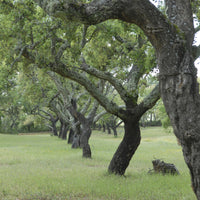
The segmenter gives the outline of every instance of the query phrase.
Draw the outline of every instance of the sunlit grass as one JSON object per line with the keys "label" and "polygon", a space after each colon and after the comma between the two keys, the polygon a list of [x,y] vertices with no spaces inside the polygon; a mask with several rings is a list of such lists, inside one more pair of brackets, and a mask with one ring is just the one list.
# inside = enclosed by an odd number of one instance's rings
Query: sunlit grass
{"label": "sunlit grass", "polygon": [[[92,150],[92,159],[82,159],[82,154],[80,149],[71,149],[67,142],[48,135],[0,135],[0,199],[3,200],[89,200],[182,200],[194,200],[195,197],[190,186],[190,178],[188,170],[183,160],[181,149],[177,144],[175,137],[171,134],[164,132],[162,128],[146,128],[142,130],[142,141],[140,146],[130,164],[125,177],[114,176],[107,173],[107,168],[112,157],[122,137],[122,129],[119,137],[115,138],[111,135],[104,134],[95,131],[92,136],[90,142]],[[155,158],[162,159],[167,162],[174,163],[180,171],[181,176],[173,176],[151,175],[146,172],[152,167],[151,160]]]}

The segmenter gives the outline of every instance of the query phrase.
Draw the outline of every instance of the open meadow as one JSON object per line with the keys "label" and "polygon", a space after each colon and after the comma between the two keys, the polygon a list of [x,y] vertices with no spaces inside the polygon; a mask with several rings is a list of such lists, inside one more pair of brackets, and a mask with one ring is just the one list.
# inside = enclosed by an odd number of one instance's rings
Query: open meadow
{"label": "open meadow", "polygon": [[[83,159],[81,149],[71,149],[71,146],[56,137],[49,136],[49,134],[31,135],[8,135],[0,134],[0,200],[130,200],[196,200],[190,185],[190,177],[189,172],[184,162],[181,150],[173,134],[165,132],[162,128],[154,127],[156,128],[142,128],[142,141],[126,172],[126,176],[122,177],[108,174],[107,169],[109,163],[122,137],[121,128],[119,131],[119,136],[115,139],[113,135],[109,135],[94,130],[90,140],[92,152],[92,159]],[[166,175],[165,176],[156,174],[151,175],[147,173],[152,166],[151,161],[155,158],[161,159],[166,162],[175,164],[181,175],[178,176]]]}

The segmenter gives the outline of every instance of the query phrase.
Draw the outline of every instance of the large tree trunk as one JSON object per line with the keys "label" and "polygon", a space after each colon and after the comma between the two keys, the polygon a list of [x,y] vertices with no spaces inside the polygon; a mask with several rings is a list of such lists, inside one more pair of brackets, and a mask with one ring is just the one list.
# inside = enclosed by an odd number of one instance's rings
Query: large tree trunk
{"label": "large tree trunk", "polygon": [[131,159],[138,147],[140,143],[141,137],[140,133],[139,122],[132,119],[132,117],[131,115],[127,121],[124,121],[124,125],[125,133],[123,139],[113,157],[110,163],[108,170],[111,174],[112,173],[120,175],[124,175],[125,171],[128,166]]}
{"label": "large tree trunk", "polygon": [[180,67],[182,69],[187,67],[189,71],[184,72],[186,73],[180,73],[176,75],[166,76],[160,80],[160,85],[161,93],[167,112],[169,116],[174,129],[174,132],[181,144],[185,161],[189,168],[191,174],[192,186],[196,195],[199,200],[200,198],[200,143],[200,112],[199,89],[195,74],[192,70],[194,70],[193,61],[192,63],[190,54],[186,53],[185,54],[182,59]]}

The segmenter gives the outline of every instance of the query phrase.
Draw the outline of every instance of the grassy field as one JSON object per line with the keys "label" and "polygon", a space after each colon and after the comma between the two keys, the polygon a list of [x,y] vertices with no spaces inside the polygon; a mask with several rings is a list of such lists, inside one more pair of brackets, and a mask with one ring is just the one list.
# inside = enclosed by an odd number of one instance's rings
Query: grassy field
{"label": "grassy field", "polygon": [[[66,142],[47,134],[35,135],[0,135],[0,200],[130,200],[195,200],[195,197],[190,186],[190,178],[188,170],[184,162],[180,146],[178,146],[175,137],[171,134],[164,132],[162,128],[148,128],[142,130],[142,141],[140,146],[130,164],[126,172],[126,177],[121,177],[107,174],[107,168],[112,156],[121,140],[121,133],[118,138],[114,138],[113,136],[94,131],[90,141],[93,159],[84,159],[81,157],[82,153],[80,149],[72,149]],[[152,166],[151,161],[155,158],[163,159],[165,162],[174,163],[179,170],[181,174],[180,176],[160,175],[151,175],[147,173]]]}

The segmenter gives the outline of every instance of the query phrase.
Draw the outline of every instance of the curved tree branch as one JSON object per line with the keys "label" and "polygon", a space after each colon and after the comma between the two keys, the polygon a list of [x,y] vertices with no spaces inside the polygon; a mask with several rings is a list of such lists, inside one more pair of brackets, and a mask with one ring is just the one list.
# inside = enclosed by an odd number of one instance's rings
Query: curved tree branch
{"label": "curved tree branch", "polygon": [[160,98],[159,84],[157,84],[154,88],[143,100],[136,108],[134,111],[134,112],[138,113],[139,118],[140,117],[148,110],[153,107]]}
{"label": "curved tree branch", "polygon": [[129,101],[133,101],[134,103],[134,100],[132,96],[130,95],[129,94],[117,78],[114,78],[112,74],[108,72],[104,72],[91,67],[85,63],[85,61],[84,60],[82,66],[81,64],[81,69],[89,74],[101,79],[108,81],[117,91],[122,99],[125,103]]}

